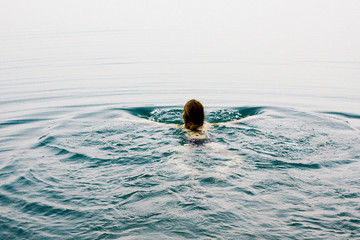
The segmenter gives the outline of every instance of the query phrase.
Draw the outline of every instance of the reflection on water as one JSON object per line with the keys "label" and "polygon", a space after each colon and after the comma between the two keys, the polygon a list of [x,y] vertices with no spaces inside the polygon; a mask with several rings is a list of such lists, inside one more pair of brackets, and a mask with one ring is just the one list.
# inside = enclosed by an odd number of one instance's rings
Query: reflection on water
{"label": "reflection on water", "polygon": [[[50,238],[113,239],[128,237],[135,239],[204,238],[315,238],[359,238],[359,170],[360,90],[358,1],[349,1],[345,3],[268,1],[262,0],[247,2],[231,1],[224,3],[213,1],[140,1],[103,2],[91,1],[52,3],[41,1],[0,3],[0,10],[0,78],[0,239],[46,239]],[[143,118],[158,122],[182,124],[182,105],[193,97],[205,104],[207,122],[225,122],[251,116],[264,117],[231,126],[214,126],[210,131],[210,142],[198,145],[189,143],[182,129],[140,123]],[[135,121],[119,121],[124,118]]]}

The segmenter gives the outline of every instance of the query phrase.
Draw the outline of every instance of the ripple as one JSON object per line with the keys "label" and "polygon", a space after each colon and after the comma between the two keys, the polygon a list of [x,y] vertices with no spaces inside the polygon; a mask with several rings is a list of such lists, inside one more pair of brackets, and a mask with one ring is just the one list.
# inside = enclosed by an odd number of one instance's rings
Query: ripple
{"label": "ripple", "polygon": [[[23,149],[22,154],[1,165],[0,176],[2,180],[0,199],[3,225],[5,236],[11,236],[11,232],[19,232],[20,236],[61,237],[76,226],[76,235],[85,238],[116,238],[142,236],[192,238],[207,236],[211,238],[232,238],[240,234],[249,238],[294,237],[324,238],[328,236],[349,237],[358,234],[357,228],[356,201],[359,196],[356,171],[347,171],[347,178],[341,177],[347,168],[356,169],[358,157],[357,134],[346,122],[321,114],[284,108],[258,107],[207,108],[207,121],[229,121],[260,114],[268,118],[231,126],[217,126],[211,129],[210,134],[213,144],[219,144],[226,154],[210,144],[195,148],[187,147],[182,144],[184,136],[181,130],[154,128],[150,125],[118,121],[117,117],[143,118],[166,123],[182,123],[182,106],[121,108],[104,105],[89,104],[86,108],[80,105],[64,106],[58,109],[38,108],[37,119],[24,113],[22,119],[5,121],[2,126],[10,137],[31,134],[30,148]],[[242,157],[241,164],[232,164],[230,156]],[[353,186],[352,190],[341,189],[335,186]],[[11,215],[16,210],[19,216]],[[275,231],[272,222],[277,222]],[[45,126],[40,126],[44,122],[50,122]]]}
{"label": "ripple", "polygon": [[30,124],[35,122],[51,120],[50,118],[46,118],[42,119],[23,119],[11,120],[4,122],[0,123],[0,128],[3,127],[5,127],[9,125],[15,125]]}
{"label": "ripple", "polygon": [[306,169],[317,169],[321,168],[321,166],[320,164],[312,163],[305,163],[287,162],[278,160],[274,160],[265,164],[256,163],[257,167],[262,168],[269,169],[273,168],[278,169],[287,168]]}
{"label": "ripple", "polygon": [[350,118],[360,119],[360,115],[351,113],[335,112],[321,112],[323,113],[331,115],[338,115],[343,117]]}

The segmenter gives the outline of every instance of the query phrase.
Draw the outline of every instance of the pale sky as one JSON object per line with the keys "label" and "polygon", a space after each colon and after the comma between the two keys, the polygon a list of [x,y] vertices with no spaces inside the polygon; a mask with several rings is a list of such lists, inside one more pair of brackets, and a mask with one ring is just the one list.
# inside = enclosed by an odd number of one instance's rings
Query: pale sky
{"label": "pale sky", "polygon": [[63,0],[22,0],[1,0],[0,5],[0,35],[15,34],[19,32],[65,32],[88,31],[141,30],[169,30],[189,32],[193,31],[198,33],[198,38],[207,39],[215,34],[221,44],[229,41],[251,43],[268,48],[304,48],[304,50],[316,48],[340,52],[350,60],[358,62],[360,54],[360,1],[309,0],[293,1],[286,0],[222,1],[198,0],[200,1],[138,0],[125,1]]}

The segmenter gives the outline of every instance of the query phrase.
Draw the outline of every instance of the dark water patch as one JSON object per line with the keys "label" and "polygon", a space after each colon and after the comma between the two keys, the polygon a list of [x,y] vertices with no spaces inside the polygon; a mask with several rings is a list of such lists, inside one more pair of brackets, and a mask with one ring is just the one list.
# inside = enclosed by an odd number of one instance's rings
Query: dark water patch
{"label": "dark water patch", "polygon": [[146,107],[124,108],[117,108],[112,110],[120,110],[125,111],[137,117],[143,118],[156,122],[168,123],[181,124],[183,123],[182,116],[182,111],[180,108],[169,106],[165,107]]}
{"label": "dark water patch", "polygon": [[72,153],[72,155],[71,156],[66,158],[66,162],[67,160],[72,161],[78,162],[81,161],[105,161],[108,159],[103,159],[93,158],[85,154],[81,153]]}
{"label": "dark water patch", "polygon": [[243,188],[245,187],[234,187],[233,190],[235,191],[244,193],[251,196],[255,196],[255,192],[251,189]]}
{"label": "dark water patch", "polygon": [[52,120],[51,118],[45,118],[39,119],[39,118],[37,119],[23,119],[11,120],[4,122],[0,123],[0,128],[1,128],[11,125],[17,125],[30,124],[36,122]]}
{"label": "dark water patch", "polygon": [[[61,162],[73,162],[79,164],[84,164],[89,168],[100,168],[106,166],[108,166],[114,164],[121,164],[126,165],[131,164],[135,164],[140,160],[138,159],[134,159],[133,161],[129,162],[128,162],[126,158],[119,156],[118,157],[108,156],[107,158],[103,157],[102,158],[93,156],[90,156],[84,153],[72,153],[74,152],[70,153],[70,156],[66,156],[66,157],[61,159]],[[144,161],[140,161],[142,162],[137,164],[140,164]]]}
{"label": "dark water patch", "polygon": [[52,136],[48,134],[44,134],[46,135],[42,135],[39,139],[38,143],[37,143],[32,147],[33,149],[45,146],[49,146],[48,145],[56,140],[56,137]]}
{"label": "dark water patch", "polygon": [[321,167],[321,165],[316,163],[307,163],[293,162],[289,162],[278,160],[272,160],[270,166],[267,164],[262,166],[258,164],[256,164],[260,167],[271,168],[281,169],[284,168],[288,168],[305,169],[320,169]]}
{"label": "dark water patch", "polygon": [[355,192],[357,193],[346,193],[342,194],[343,199],[344,198],[355,199],[359,199],[360,197],[360,192]]}
{"label": "dark water patch", "polygon": [[52,147],[55,149],[60,150],[55,154],[58,155],[68,155],[73,154],[73,153],[65,149],[60,149],[56,147]]}
{"label": "dark water patch", "polygon": [[228,186],[230,185],[226,182],[220,179],[213,177],[210,176],[210,177],[201,178],[200,180],[200,184],[203,186],[216,184],[217,186],[221,185],[219,186]]}
{"label": "dark water patch", "polygon": [[231,108],[240,112],[241,115],[245,117],[250,116],[258,115],[261,114],[268,109],[270,108],[266,107],[234,107],[236,108]]}
{"label": "dark water patch", "polygon": [[332,115],[336,115],[341,116],[347,118],[360,119],[360,115],[351,113],[335,112],[320,112],[322,113]]}
{"label": "dark water patch", "polygon": [[[0,149],[0,153],[10,152],[14,150],[12,149]],[[5,139],[2,140],[0,140],[0,143],[3,143],[9,141]]]}
{"label": "dark water patch", "polygon": [[20,189],[30,187],[37,186],[39,183],[36,178],[35,179],[31,173],[27,173],[26,176],[21,176],[13,183],[12,184],[13,187]]}

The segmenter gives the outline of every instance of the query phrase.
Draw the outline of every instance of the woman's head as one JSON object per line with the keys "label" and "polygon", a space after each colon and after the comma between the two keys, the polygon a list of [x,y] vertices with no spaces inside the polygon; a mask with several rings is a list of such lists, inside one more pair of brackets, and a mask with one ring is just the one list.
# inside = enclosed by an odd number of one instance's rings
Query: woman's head
{"label": "woman's head", "polygon": [[184,109],[183,117],[185,125],[185,128],[187,128],[191,130],[197,130],[197,128],[203,125],[205,116],[204,112],[204,108],[202,104],[198,101],[194,99],[192,99],[185,104]]}

